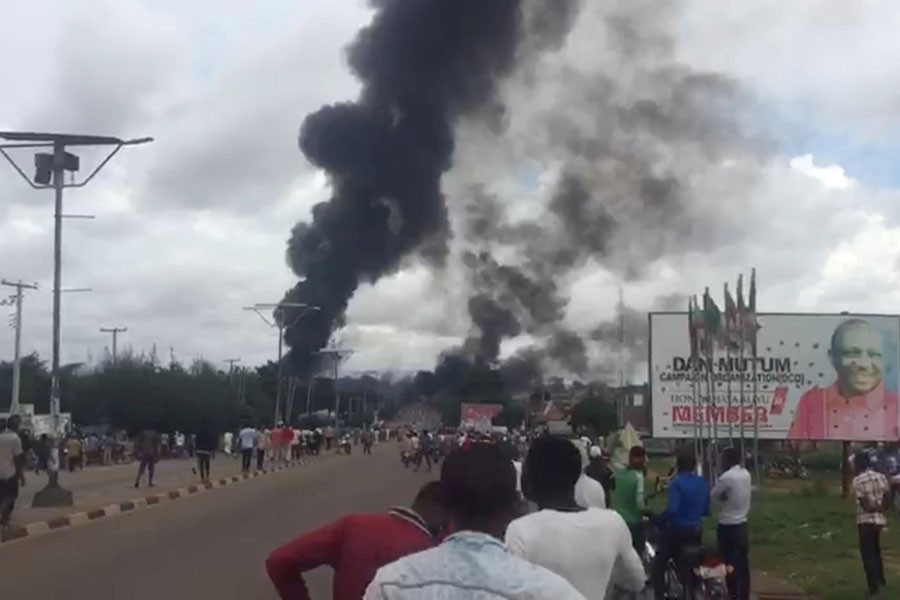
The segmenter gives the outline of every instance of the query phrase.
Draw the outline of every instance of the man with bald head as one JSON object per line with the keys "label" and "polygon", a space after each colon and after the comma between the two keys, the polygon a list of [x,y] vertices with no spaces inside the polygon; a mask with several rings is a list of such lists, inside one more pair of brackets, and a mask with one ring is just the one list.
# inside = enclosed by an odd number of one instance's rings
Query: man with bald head
{"label": "man with bald head", "polygon": [[867,321],[856,318],[841,322],[832,335],[829,357],[837,375],[836,383],[826,388],[814,387],[801,397],[789,434],[787,439],[885,441],[898,439],[898,397],[896,391],[886,390],[883,382],[884,362],[884,341],[880,332]]}

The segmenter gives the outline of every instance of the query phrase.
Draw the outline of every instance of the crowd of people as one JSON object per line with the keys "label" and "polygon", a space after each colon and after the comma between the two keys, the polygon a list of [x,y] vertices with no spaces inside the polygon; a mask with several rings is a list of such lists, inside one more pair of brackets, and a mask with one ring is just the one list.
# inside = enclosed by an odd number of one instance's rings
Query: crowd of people
{"label": "crowd of people", "polygon": [[[396,508],[382,515],[353,515],[302,535],[272,553],[267,560],[268,573],[282,598],[309,599],[302,573],[326,564],[334,568],[334,600],[394,600],[442,598],[605,599],[610,592],[642,593],[650,583],[657,598],[664,597],[664,572],[670,563],[680,565],[685,549],[702,543],[702,524],[713,502],[720,503],[717,543],[724,561],[731,566],[728,582],[733,599],[749,600],[749,551],[747,531],[751,492],[750,477],[735,449],[727,449],[722,457],[726,472],[712,485],[697,473],[697,461],[692,451],[678,452],[676,470],[667,480],[667,506],[660,515],[649,512],[645,490],[646,455],[640,446],[629,449],[627,465],[613,467],[602,448],[589,442],[524,432],[490,434],[422,431],[411,428],[396,433],[404,452],[415,451],[423,463],[432,444],[444,455],[439,478],[423,487],[409,508]],[[650,522],[660,532],[654,561],[648,561],[645,530]],[[691,570],[678,570],[686,589],[690,589]]]}

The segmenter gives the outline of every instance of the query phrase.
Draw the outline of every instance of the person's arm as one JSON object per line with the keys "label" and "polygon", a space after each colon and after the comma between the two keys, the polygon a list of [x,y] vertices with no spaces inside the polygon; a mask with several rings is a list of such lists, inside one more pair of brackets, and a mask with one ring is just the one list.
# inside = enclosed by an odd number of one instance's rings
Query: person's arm
{"label": "person's arm", "polygon": [[345,520],[342,519],[313,531],[302,535],[271,553],[266,560],[266,568],[270,579],[283,600],[310,600],[310,596],[303,577],[304,572],[324,565],[334,567],[339,557]]}
{"label": "person's arm", "polygon": [[645,587],[647,576],[641,558],[634,549],[631,534],[624,520],[620,517],[616,522],[618,543],[616,548],[617,554],[614,570],[614,578],[617,584],[631,592],[639,592]]}
{"label": "person's arm", "polygon": [[729,488],[728,477],[723,476],[718,479],[710,495],[713,500],[723,502],[728,498]]}
{"label": "person's arm", "polygon": [[16,477],[21,486],[25,486],[24,468],[25,466],[25,456],[21,439],[17,437],[14,447],[14,464],[16,472]]}

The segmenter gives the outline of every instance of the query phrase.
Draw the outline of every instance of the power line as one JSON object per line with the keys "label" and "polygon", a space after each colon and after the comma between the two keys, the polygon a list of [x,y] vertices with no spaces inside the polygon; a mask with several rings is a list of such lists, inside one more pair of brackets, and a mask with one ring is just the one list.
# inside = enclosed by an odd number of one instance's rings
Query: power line
{"label": "power line", "polygon": [[10,411],[11,414],[15,414],[19,411],[20,391],[21,342],[23,291],[26,289],[37,289],[37,284],[26,284],[21,281],[13,282],[4,279],[0,281],[2,285],[17,289],[12,299],[15,306],[15,314],[13,318],[13,323],[15,331],[14,354],[13,384]]}

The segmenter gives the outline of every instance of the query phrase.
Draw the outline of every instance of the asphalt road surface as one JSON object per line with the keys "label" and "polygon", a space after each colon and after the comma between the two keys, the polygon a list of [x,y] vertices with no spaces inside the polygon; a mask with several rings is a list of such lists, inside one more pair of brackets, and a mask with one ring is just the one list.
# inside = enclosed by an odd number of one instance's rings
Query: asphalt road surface
{"label": "asphalt road surface", "polygon": [[[65,598],[76,600],[89,599],[167,600],[204,598],[244,600],[278,598],[265,573],[264,560],[269,551],[298,534],[348,513],[381,511],[397,504],[409,504],[418,488],[437,474],[415,473],[401,467],[394,443],[376,445],[375,456],[364,456],[357,449],[352,456],[333,458],[174,502],[55,533],[0,546],[0,598],[37,600]],[[320,569],[306,577],[314,599],[330,599],[330,569]]]}

